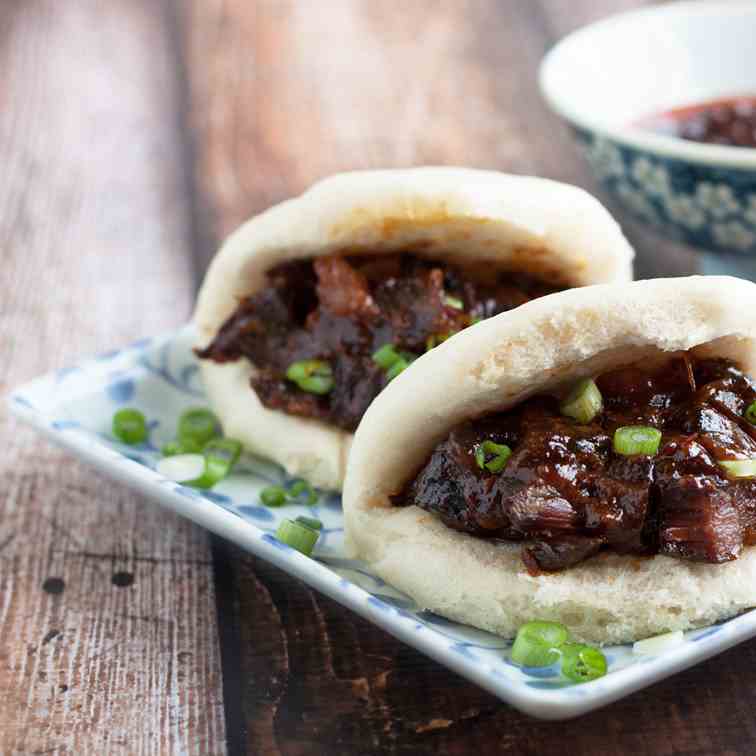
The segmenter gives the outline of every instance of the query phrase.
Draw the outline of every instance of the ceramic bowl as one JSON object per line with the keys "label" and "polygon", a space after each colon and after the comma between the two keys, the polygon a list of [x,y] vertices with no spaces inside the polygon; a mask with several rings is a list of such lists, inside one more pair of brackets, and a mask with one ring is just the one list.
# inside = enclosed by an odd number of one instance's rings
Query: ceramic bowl
{"label": "ceramic bowl", "polygon": [[631,214],[675,239],[709,251],[749,255],[748,264],[756,264],[756,149],[696,143],[638,128],[638,121],[673,108],[739,95],[756,95],[756,3],[732,0],[725,2],[683,2],[624,13],[580,29],[559,42],[545,57],[540,68],[540,87],[549,106],[569,124],[595,176],[618,203]]}

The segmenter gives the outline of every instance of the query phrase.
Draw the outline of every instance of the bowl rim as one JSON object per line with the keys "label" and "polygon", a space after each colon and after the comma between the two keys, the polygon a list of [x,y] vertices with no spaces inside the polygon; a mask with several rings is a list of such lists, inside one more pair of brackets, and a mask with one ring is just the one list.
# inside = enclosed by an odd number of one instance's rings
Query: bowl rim
{"label": "bowl rim", "polygon": [[553,73],[567,47],[584,38],[588,38],[597,31],[625,23],[628,19],[643,16],[665,16],[699,14],[720,14],[724,11],[730,14],[756,15],[756,3],[746,2],[742,0],[687,0],[666,5],[638,8],[620,12],[581,27],[565,36],[549,49],[540,63],[538,77],[540,92],[550,108],[564,119],[580,128],[626,146],[672,159],[709,165],[724,166],[743,169],[756,169],[756,148],[706,144],[658,134],[630,125],[613,126],[604,124],[572,106],[555,85]]}

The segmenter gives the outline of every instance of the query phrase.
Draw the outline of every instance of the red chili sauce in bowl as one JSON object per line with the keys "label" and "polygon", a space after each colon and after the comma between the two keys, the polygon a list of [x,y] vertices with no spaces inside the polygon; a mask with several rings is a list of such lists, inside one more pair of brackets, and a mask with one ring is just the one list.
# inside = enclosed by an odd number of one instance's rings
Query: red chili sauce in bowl
{"label": "red chili sauce in bowl", "polygon": [[756,148],[756,95],[748,95],[716,100],[672,109],[645,118],[636,123],[640,127],[661,134],[701,143]]}

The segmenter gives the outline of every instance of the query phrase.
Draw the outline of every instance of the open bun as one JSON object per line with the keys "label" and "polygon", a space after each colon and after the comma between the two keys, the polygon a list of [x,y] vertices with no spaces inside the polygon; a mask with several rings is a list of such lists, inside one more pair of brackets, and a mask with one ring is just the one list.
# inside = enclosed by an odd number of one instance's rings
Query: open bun
{"label": "open bun", "polygon": [[535,618],[563,621],[579,639],[596,642],[622,642],[668,631],[705,625],[756,605],[756,549],[748,546],[734,562],[718,565],[688,562],[664,556],[649,558],[604,553],[558,573],[529,576],[520,558],[518,544],[490,542],[447,528],[437,517],[414,506],[392,508],[388,496],[401,490],[455,425],[467,419],[509,408],[535,394],[550,392],[581,378],[669,353],[688,349],[701,356],[722,356],[756,374],[756,284],[728,277],[689,277],[569,290],[532,301],[463,331],[423,356],[391,383],[372,404],[358,428],[350,456],[343,498],[348,551],[368,562],[378,575],[413,598],[423,607],[450,618],[506,636],[513,636],[520,625]]}
{"label": "open bun", "polygon": [[[548,180],[467,169],[426,167],[406,170],[369,171],[340,174],[316,184],[300,197],[281,203],[247,222],[229,237],[213,261],[201,290],[194,318],[201,348],[209,343],[242,298],[261,290],[268,269],[285,261],[337,253],[393,253],[409,247],[413,253],[435,259],[460,260],[485,260],[498,269],[528,272],[555,284],[575,286],[632,279],[632,250],[614,220],[598,201],[579,188]],[[265,408],[249,385],[253,367],[246,359],[224,365],[203,359],[200,367],[209,399],[228,434],[243,441],[248,449],[282,464],[289,473],[306,477],[319,487],[341,489],[352,434],[317,420],[296,417]]]}

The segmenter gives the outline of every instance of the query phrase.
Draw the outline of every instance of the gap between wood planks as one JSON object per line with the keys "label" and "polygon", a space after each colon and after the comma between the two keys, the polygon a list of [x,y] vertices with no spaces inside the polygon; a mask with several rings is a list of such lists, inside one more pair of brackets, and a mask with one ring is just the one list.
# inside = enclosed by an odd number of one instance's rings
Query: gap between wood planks
{"label": "gap between wood planks", "polygon": [[[75,363],[80,357],[172,328],[186,319],[191,307],[193,284],[187,230],[188,209],[175,137],[177,125],[174,72],[161,6],[148,0],[68,0],[9,0],[0,7],[0,59],[3,71],[0,148],[4,171],[0,187],[0,287],[0,393],[40,373]],[[0,464],[0,670],[0,753],[225,753],[225,739],[215,607],[206,533],[91,471],[9,419],[3,409],[0,422],[4,451]]]}

